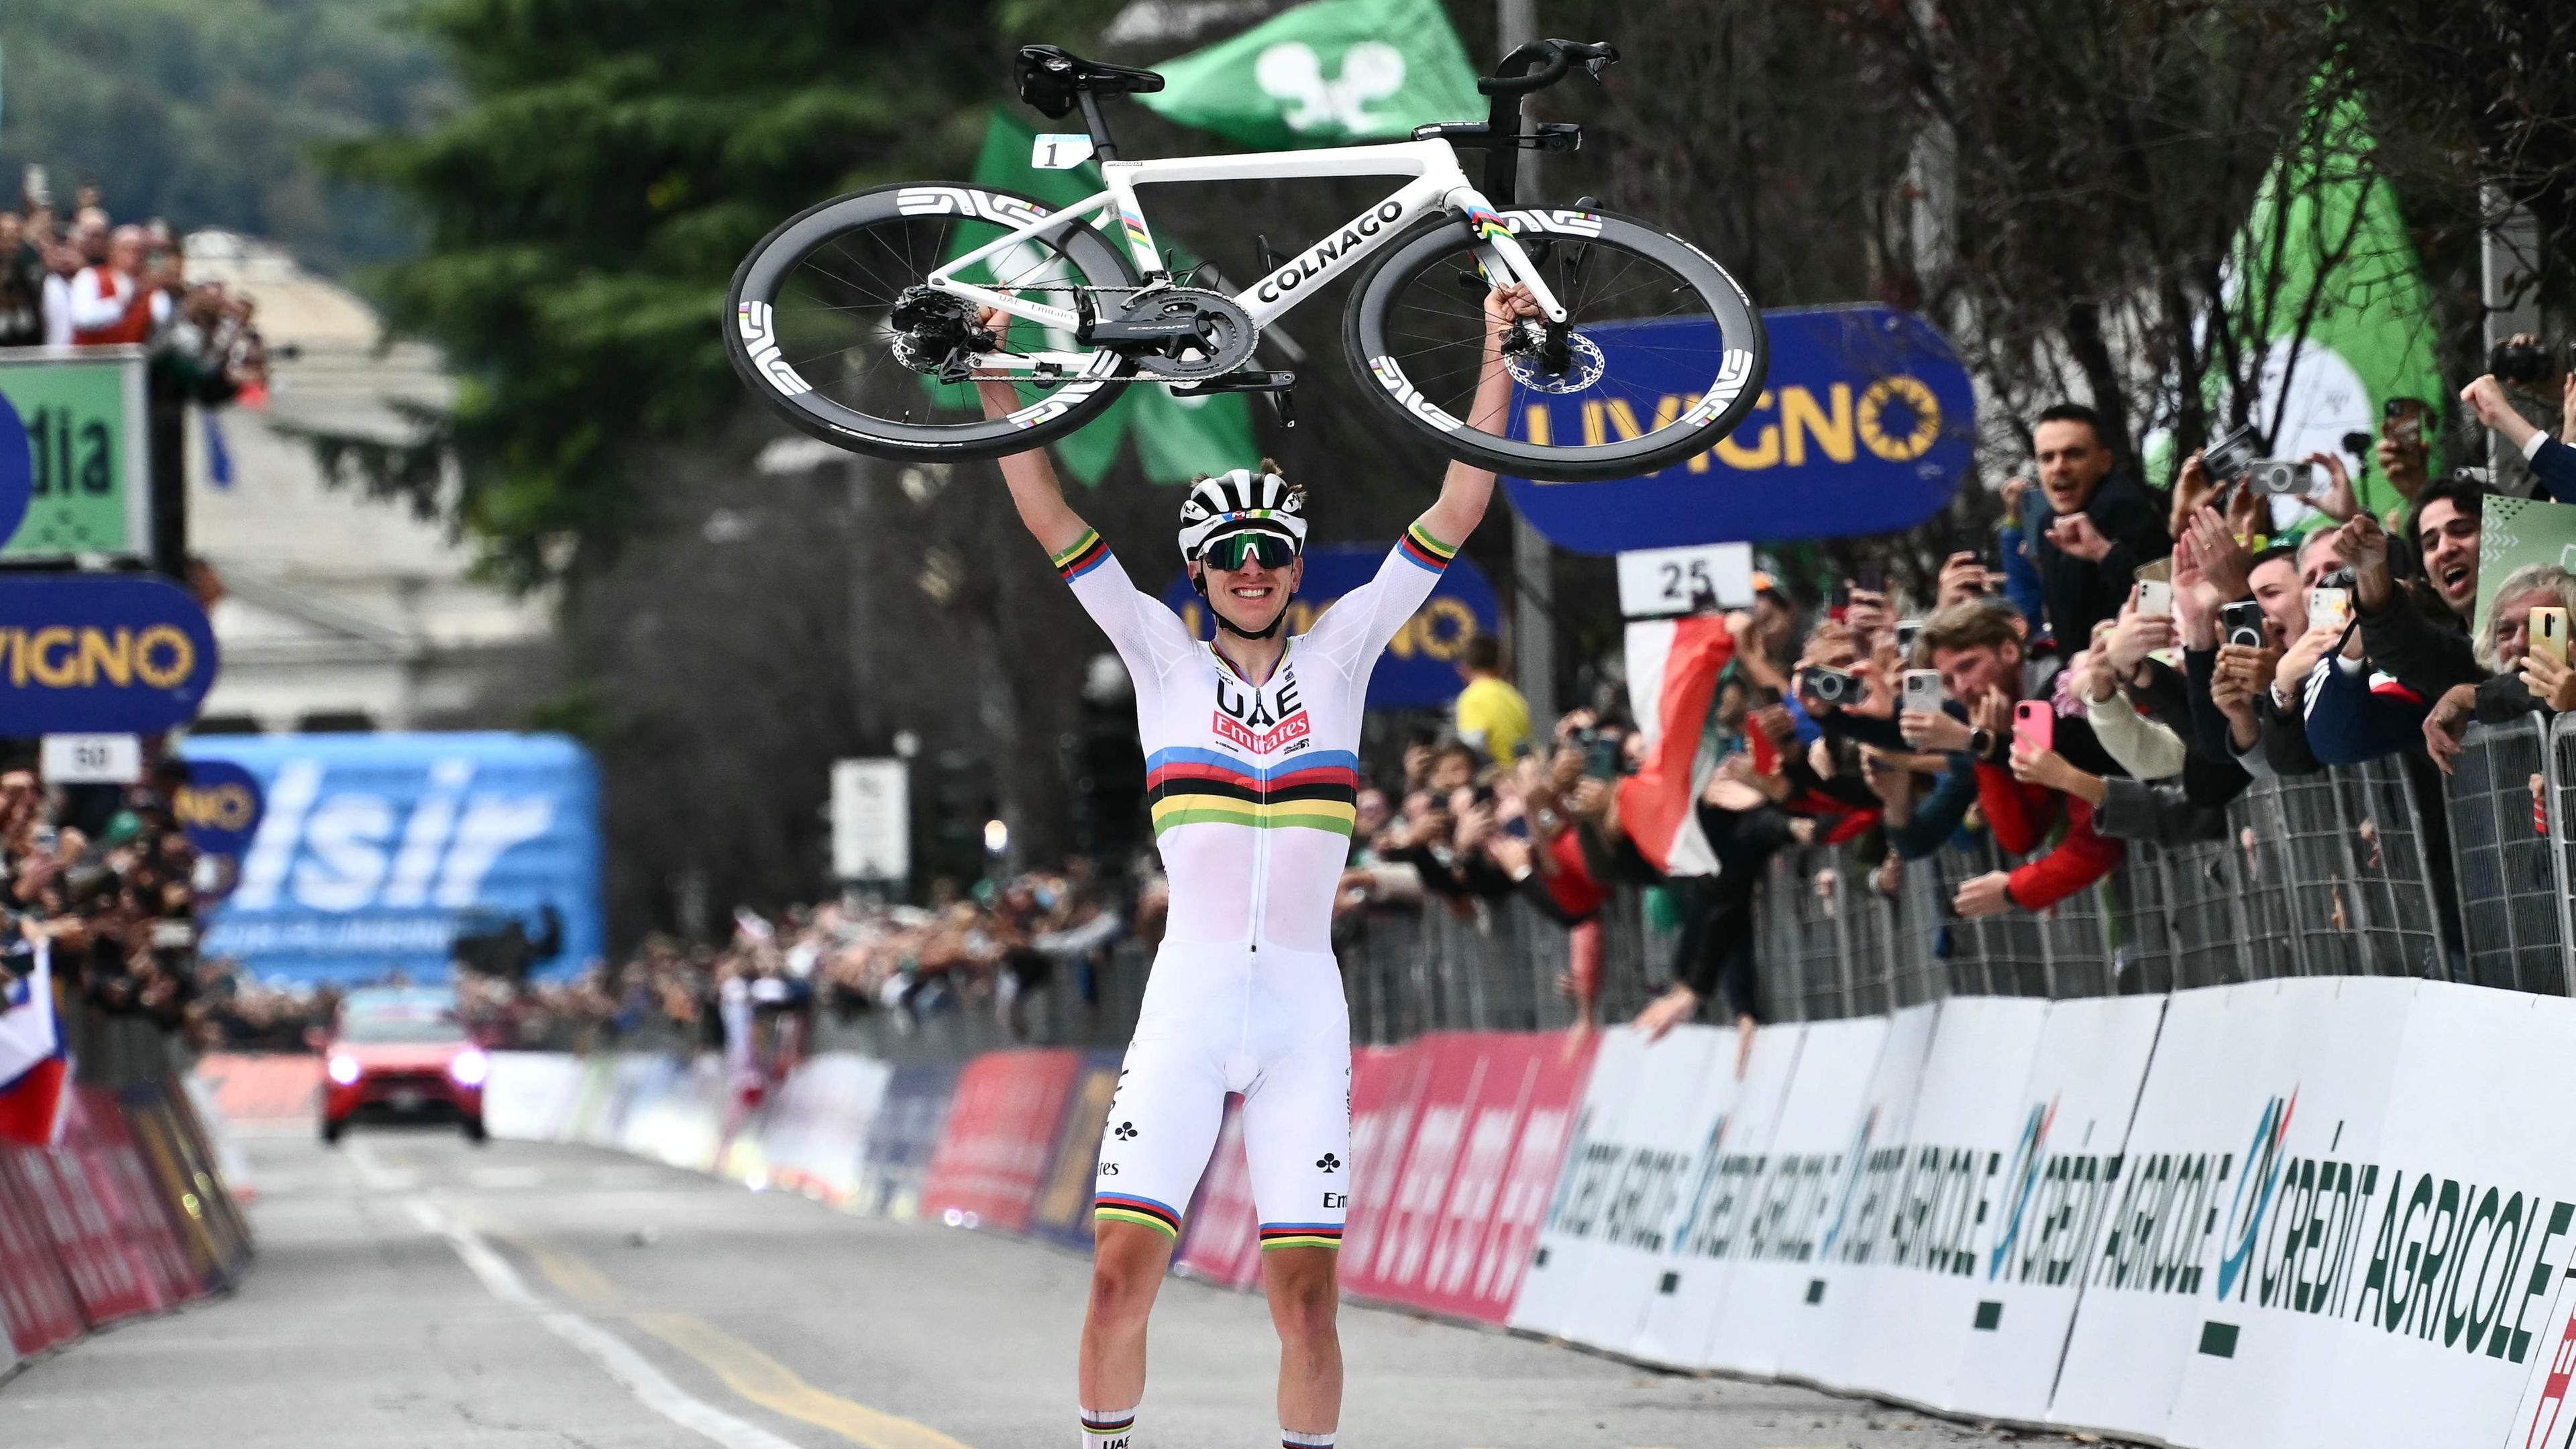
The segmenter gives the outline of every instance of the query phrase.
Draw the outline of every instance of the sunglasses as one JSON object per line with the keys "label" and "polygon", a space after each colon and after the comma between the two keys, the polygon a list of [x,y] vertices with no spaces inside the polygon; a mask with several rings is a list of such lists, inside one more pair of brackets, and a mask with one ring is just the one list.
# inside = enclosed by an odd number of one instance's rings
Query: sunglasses
{"label": "sunglasses", "polygon": [[1283,570],[1295,560],[1297,550],[1291,542],[1274,534],[1246,530],[1226,535],[1209,542],[1203,550],[1203,560],[1208,567],[1231,571],[1246,567],[1249,561],[1257,559],[1265,569]]}

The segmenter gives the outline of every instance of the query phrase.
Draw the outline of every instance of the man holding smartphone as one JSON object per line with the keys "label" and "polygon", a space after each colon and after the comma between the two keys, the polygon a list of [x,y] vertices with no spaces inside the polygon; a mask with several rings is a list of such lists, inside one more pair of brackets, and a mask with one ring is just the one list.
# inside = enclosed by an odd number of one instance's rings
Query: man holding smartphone
{"label": "man holding smartphone", "polygon": [[[2060,715],[2055,710],[2055,661],[2029,661],[2009,609],[1978,602],[1950,605],[1927,619],[1921,640],[1952,699],[1964,705],[1969,718],[1907,710],[1899,723],[1913,747],[1967,755],[1975,762],[1979,802],[1998,846],[2015,856],[2035,851],[2063,817],[2069,828],[2054,850],[2010,870],[1994,871],[1962,883],[1951,905],[1963,917],[1994,915],[2013,908],[2040,910],[2097,881],[2119,865],[2125,847],[2100,835],[2092,826],[2093,801],[2066,789],[2079,774],[2092,778],[2121,773],[2080,715]],[[2015,737],[2016,706],[2036,705],[2035,718]],[[2046,718],[2047,741],[2039,740],[2037,718]]]}

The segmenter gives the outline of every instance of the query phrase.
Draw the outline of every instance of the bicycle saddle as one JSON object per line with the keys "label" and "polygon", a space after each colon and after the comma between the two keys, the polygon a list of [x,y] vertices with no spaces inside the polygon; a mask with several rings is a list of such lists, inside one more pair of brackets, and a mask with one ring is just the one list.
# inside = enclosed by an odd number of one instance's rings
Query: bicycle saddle
{"label": "bicycle saddle", "polygon": [[1015,66],[1019,97],[1049,118],[1060,118],[1076,108],[1080,91],[1108,94],[1149,93],[1164,89],[1164,77],[1150,70],[1119,66],[1087,60],[1052,45],[1029,45],[1019,50]]}

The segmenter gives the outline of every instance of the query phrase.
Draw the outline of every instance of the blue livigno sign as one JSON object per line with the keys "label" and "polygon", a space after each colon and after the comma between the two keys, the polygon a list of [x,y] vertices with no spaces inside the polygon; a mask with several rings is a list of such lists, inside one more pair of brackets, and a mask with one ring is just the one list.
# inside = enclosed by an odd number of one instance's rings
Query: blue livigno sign
{"label": "blue livigno sign", "polygon": [[89,573],[0,577],[0,738],[23,738],[52,733],[155,733],[193,719],[216,678],[219,654],[207,617],[189,593],[156,577]]}
{"label": "blue livigno sign", "polygon": [[[1716,542],[1846,536],[1901,530],[1933,516],[1955,492],[1969,467],[1975,435],[1973,388],[1968,373],[1944,338],[1921,317],[1882,305],[1765,311],[1770,370],[1756,406],[1731,436],[1707,451],[1644,477],[1597,483],[1506,482],[1514,505],[1556,546],[1590,554]],[[1600,389],[1561,398],[1522,391],[1514,400],[1513,436],[1592,441],[1640,436],[1694,406],[1721,350],[1716,328],[1707,322],[1651,321],[1587,326],[1583,333],[1603,348],[1612,372],[1635,387],[1634,398],[1603,398]]]}
{"label": "blue livigno sign", "polygon": [[257,778],[244,768],[229,761],[201,759],[187,761],[187,781],[176,793],[173,804],[175,817],[191,844],[201,855],[237,858],[247,850],[257,828],[265,801]]}
{"label": "blue livigno sign", "polygon": [[[1463,553],[1451,562],[1430,596],[1392,640],[1371,676],[1366,706],[1375,709],[1411,709],[1445,706],[1462,687],[1455,666],[1469,638],[1500,632],[1499,602],[1489,581]],[[1288,634],[1304,633],[1337,598],[1371,580],[1388,558],[1389,547],[1358,544],[1309,547],[1299,594],[1289,603]],[[1196,638],[1213,638],[1214,620],[1184,571],[1167,586],[1163,599]]]}

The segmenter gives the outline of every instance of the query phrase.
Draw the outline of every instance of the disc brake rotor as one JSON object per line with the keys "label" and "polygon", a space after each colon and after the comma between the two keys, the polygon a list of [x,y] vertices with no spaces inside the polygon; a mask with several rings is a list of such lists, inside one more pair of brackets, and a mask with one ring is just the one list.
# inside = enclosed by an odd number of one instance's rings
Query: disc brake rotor
{"label": "disc brake rotor", "polygon": [[1561,369],[1551,369],[1534,350],[1507,348],[1504,355],[1505,367],[1522,387],[1545,394],[1568,394],[1583,391],[1597,381],[1606,369],[1606,361],[1600,347],[1578,332],[1568,332],[1564,339],[1566,365]]}

